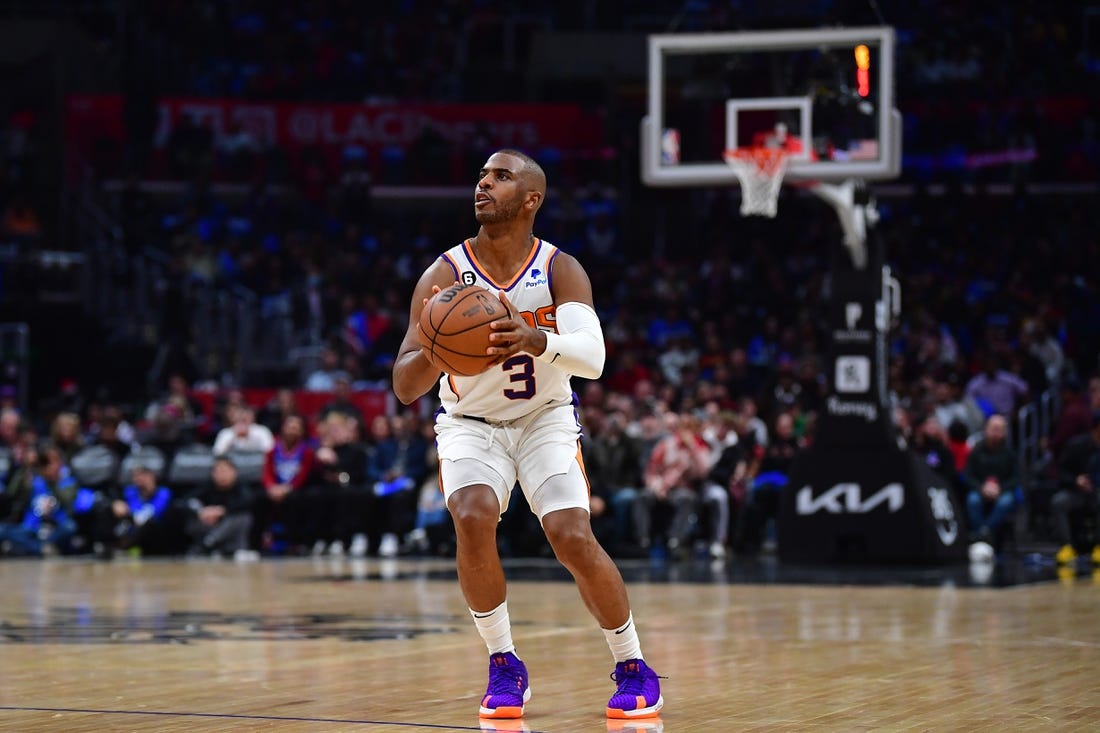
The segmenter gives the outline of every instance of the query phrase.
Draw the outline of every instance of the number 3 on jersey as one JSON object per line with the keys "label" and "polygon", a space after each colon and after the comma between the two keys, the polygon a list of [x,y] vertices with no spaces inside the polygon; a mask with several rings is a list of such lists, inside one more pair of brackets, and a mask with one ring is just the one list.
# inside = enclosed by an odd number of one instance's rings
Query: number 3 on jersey
{"label": "number 3 on jersey", "polygon": [[503,395],[507,398],[512,400],[531,399],[535,394],[536,386],[534,372],[534,361],[532,356],[525,354],[521,354],[512,357],[503,362],[500,367],[509,374],[510,383],[522,385],[522,388],[507,388],[503,390]]}

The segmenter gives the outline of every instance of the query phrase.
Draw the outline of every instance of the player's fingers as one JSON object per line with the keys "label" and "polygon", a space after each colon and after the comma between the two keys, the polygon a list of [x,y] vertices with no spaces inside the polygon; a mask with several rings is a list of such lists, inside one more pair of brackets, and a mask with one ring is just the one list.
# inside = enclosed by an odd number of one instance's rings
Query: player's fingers
{"label": "player's fingers", "polygon": [[503,290],[498,290],[498,297],[507,310],[509,317],[513,316],[516,310],[512,305]]}

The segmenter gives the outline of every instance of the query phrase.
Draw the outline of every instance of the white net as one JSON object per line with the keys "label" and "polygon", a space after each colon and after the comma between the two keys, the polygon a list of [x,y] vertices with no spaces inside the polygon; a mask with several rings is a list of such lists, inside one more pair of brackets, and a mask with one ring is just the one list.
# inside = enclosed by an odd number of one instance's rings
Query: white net
{"label": "white net", "polygon": [[788,156],[784,148],[758,147],[750,147],[726,151],[723,157],[740,181],[741,199],[740,213],[745,216],[754,215],[772,218],[776,216],[778,198],[787,164]]}

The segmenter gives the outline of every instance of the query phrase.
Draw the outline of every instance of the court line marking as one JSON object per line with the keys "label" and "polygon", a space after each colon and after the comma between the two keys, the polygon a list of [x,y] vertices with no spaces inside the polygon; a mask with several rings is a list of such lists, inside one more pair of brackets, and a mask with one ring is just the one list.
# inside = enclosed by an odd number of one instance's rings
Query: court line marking
{"label": "court line marking", "polygon": [[[23,712],[42,712],[123,715],[136,715],[224,719],[258,720],[284,722],[306,722],[327,724],[397,726],[413,729],[418,728],[440,730],[471,731],[484,731],[483,727],[458,726],[452,725],[387,721],[337,719],[291,716],[254,715],[242,714],[186,712],[67,708],[20,706],[0,706],[0,710]],[[524,733],[547,733],[532,729]]]}

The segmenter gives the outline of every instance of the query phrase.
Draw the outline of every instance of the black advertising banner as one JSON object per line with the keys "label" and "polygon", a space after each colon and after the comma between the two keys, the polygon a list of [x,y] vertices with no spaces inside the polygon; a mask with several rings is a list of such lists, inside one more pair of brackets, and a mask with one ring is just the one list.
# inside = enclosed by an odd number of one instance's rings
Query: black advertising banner
{"label": "black advertising banner", "polygon": [[796,464],[787,491],[781,495],[777,518],[778,553],[781,560],[792,562],[924,562],[937,563],[963,560],[966,549],[965,526],[949,486],[912,453],[904,450],[826,449],[818,447],[805,452]]}

